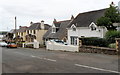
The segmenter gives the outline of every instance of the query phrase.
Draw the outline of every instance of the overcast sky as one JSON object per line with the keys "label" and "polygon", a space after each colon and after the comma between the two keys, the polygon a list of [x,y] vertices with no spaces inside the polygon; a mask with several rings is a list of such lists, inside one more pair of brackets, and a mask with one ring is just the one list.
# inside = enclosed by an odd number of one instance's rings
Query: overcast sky
{"label": "overcast sky", "polygon": [[36,22],[41,22],[39,21],[44,20],[46,24],[50,24],[51,26],[53,19],[54,21],[54,18],[58,20],[56,21],[66,20],[70,19],[71,15],[77,16],[79,13],[95,10],[101,9],[109,7],[109,5],[112,1],[117,5],[120,0],[0,0],[0,30],[7,30],[14,29],[14,17],[17,16],[17,29],[20,26],[29,26],[31,21],[35,23]]}

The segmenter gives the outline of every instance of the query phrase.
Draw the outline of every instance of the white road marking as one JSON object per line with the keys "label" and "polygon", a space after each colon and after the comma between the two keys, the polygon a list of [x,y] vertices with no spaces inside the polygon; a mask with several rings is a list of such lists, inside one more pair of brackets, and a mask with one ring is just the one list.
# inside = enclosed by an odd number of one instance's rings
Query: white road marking
{"label": "white road marking", "polygon": [[46,58],[42,58],[37,56],[31,55],[31,57],[41,59],[51,61],[56,62],[56,60]]}
{"label": "white road marking", "polygon": [[87,68],[98,70],[110,72],[116,73],[120,73],[120,72],[116,71],[108,70],[99,68],[87,66],[85,65],[75,64],[75,66],[77,66]]}
{"label": "white road marking", "polygon": [[37,56],[31,55],[32,58],[33,56],[33,58]]}
{"label": "white road marking", "polygon": [[56,60],[45,58],[44,59],[46,60],[56,62]]}

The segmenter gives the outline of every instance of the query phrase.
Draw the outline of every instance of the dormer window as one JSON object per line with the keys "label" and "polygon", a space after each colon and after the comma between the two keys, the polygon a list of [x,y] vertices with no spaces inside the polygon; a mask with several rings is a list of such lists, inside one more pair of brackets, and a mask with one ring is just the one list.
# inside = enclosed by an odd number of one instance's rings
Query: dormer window
{"label": "dormer window", "polygon": [[52,28],[52,33],[56,33],[56,28]]}
{"label": "dormer window", "polygon": [[96,27],[93,25],[91,25],[91,29],[92,31],[96,30]]}
{"label": "dormer window", "polygon": [[97,30],[97,25],[96,27],[95,23],[92,22],[89,27],[90,27],[91,31]]}
{"label": "dormer window", "polygon": [[76,28],[74,26],[73,31],[76,31]]}
{"label": "dormer window", "polygon": [[76,31],[76,26],[73,24],[71,27],[73,31]]}

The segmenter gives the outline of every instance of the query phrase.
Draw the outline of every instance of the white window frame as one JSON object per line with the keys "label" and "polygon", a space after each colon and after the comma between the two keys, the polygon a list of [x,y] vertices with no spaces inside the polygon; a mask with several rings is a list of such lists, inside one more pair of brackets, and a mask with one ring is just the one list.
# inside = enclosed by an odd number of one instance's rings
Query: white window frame
{"label": "white window frame", "polygon": [[56,28],[54,26],[52,29],[52,33],[56,33]]}
{"label": "white window frame", "polygon": [[78,45],[78,37],[71,36],[70,38],[71,44],[72,45]]}
{"label": "white window frame", "polygon": [[[96,31],[97,30],[97,26],[93,21],[89,26],[90,30],[92,31]],[[93,25],[95,29],[90,28],[92,27]]]}

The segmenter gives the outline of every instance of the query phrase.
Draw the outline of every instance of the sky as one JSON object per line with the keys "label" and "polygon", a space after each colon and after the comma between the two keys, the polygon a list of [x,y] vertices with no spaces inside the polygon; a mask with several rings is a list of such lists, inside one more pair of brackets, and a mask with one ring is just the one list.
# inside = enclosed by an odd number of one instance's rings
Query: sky
{"label": "sky", "polygon": [[71,18],[71,15],[76,16],[80,13],[86,12],[89,11],[97,10],[101,9],[108,8],[111,2],[113,1],[115,5],[119,6],[118,5],[118,3],[120,0],[0,0],[0,31],[6,31],[6,30],[8,31],[15,28],[14,19],[15,15],[17,18],[17,28],[19,28],[19,26],[30,26],[30,22],[32,21],[33,23],[40,22],[42,21],[40,20],[44,20],[46,25],[47,24],[52,25],[52,23],[54,19],[54,17],[57,21],[68,20]]}

